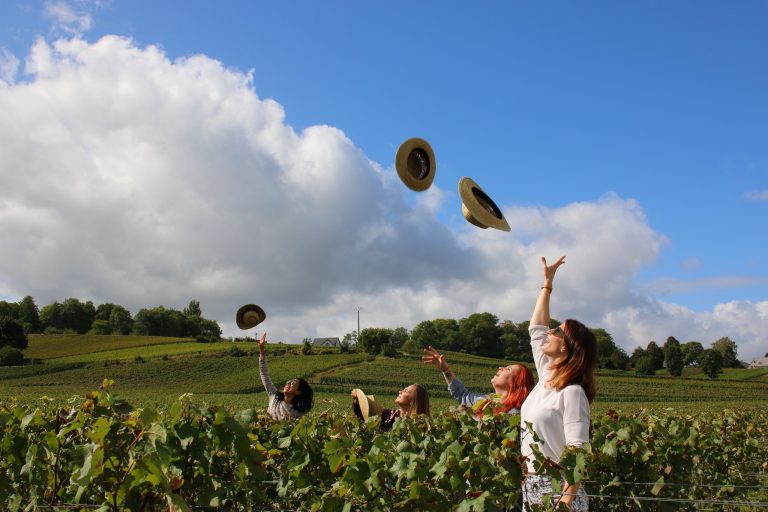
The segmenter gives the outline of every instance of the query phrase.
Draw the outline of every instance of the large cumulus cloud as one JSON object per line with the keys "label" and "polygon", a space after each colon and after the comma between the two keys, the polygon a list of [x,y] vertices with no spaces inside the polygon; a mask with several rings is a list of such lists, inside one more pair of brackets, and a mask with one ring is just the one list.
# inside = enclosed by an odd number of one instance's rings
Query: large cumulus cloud
{"label": "large cumulus cloud", "polygon": [[201,55],[171,61],[158,47],[140,47],[130,40],[110,35],[92,44],[77,38],[49,43],[39,40],[27,55],[21,79],[6,71],[0,92],[0,231],[4,234],[0,262],[0,284],[8,297],[34,296],[40,305],[68,297],[120,303],[134,311],[145,306],[183,307],[192,297],[201,300],[205,314],[220,321],[228,334],[235,334],[232,317],[239,304],[256,301],[269,312],[266,326],[276,338],[295,342],[306,336],[340,336],[356,327],[356,308],[362,308],[363,325],[412,327],[421,320],[439,317],[459,318],[475,311],[491,311],[503,319],[526,320],[541,281],[539,256],[569,255],[556,284],[553,314],[560,318],[571,316],[608,328],[626,348],[672,334],[687,339],[732,335],[741,347],[763,334],[751,331],[747,317],[766,314],[766,303],[731,302],[704,313],[657,301],[636,287],[638,271],[656,260],[666,241],[648,225],[641,204],[614,195],[557,208],[504,206],[513,233],[477,230],[462,221],[444,224],[436,215],[445,207],[457,209],[455,194],[435,187],[412,202],[388,163],[371,162],[338,127],[314,126],[298,131],[287,125],[281,104],[256,94],[253,77]]}

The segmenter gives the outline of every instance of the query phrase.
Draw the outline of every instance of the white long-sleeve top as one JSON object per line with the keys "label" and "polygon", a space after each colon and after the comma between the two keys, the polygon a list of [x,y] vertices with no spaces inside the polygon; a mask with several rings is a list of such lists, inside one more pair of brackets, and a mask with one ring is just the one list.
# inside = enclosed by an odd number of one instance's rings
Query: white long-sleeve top
{"label": "white long-sleeve top", "polygon": [[589,441],[590,405],[583,388],[579,385],[570,385],[560,390],[545,387],[544,385],[550,373],[548,357],[541,351],[541,345],[546,339],[548,327],[539,325],[531,325],[529,329],[534,360],[538,376],[538,382],[524,402],[521,409],[521,454],[527,458],[528,472],[535,472],[533,462],[533,436],[527,427],[528,422],[540,440],[538,444],[541,451],[545,456],[557,463],[565,446],[580,446]]}
{"label": "white long-sleeve top", "polygon": [[300,419],[304,414],[291,405],[278,398],[278,391],[274,385],[269,374],[267,363],[265,357],[260,357],[259,362],[260,374],[262,382],[267,393],[269,401],[268,410],[269,415],[275,420],[279,421],[287,419]]}

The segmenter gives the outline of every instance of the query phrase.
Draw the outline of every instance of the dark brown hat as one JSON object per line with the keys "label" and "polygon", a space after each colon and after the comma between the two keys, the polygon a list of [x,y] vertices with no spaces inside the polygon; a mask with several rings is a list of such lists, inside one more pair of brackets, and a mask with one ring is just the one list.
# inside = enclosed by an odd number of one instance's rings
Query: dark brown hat
{"label": "dark brown hat", "polygon": [[399,177],[407,187],[415,191],[420,192],[425,190],[430,187],[435,177],[436,167],[435,155],[429,143],[423,139],[417,138],[411,138],[402,143],[397,151],[395,164]]}
{"label": "dark brown hat", "polygon": [[497,205],[493,201],[473,180],[467,177],[462,177],[459,183],[459,191],[462,202],[462,213],[466,220],[472,224],[483,229],[490,227],[509,232],[510,227]]}
{"label": "dark brown hat", "polygon": [[262,308],[254,304],[248,304],[239,308],[236,314],[236,320],[237,326],[241,329],[246,330],[254,327],[266,319],[266,314]]}

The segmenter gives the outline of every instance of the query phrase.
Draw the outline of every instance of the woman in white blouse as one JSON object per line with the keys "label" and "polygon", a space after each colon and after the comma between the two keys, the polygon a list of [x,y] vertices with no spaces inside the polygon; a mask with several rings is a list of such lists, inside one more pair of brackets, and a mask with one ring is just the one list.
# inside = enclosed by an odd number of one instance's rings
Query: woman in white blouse
{"label": "woman in white blouse", "polygon": [[313,405],[313,390],[307,381],[302,378],[295,378],[286,382],[282,391],[278,391],[271,379],[268,368],[265,349],[267,333],[265,331],[258,343],[260,355],[259,360],[260,375],[269,400],[268,413],[276,421],[298,419],[309,412]]}
{"label": "woman in white blouse", "polygon": [[564,255],[551,266],[547,265],[545,258],[541,258],[544,270],[544,284],[541,288],[531,320],[529,329],[533,354],[539,380],[523,404],[521,410],[521,447],[522,455],[527,458],[528,472],[524,484],[523,495],[526,506],[542,503],[551,497],[554,503],[564,503],[571,511],[588,511],[588,500],[584,489],[580,482],[569,485],[563,481],[562,495],[552,493],[552,483],[549,477],[535,474],[532,429],[540,440],[537,444],[541,452],[554,463],[558,463],[563,450],[568,446],[580,446],[589,441],[590,404],[595,395],[594,371],[596,363],[596,340],[594,334],[580,322],[570,319],[555,328],[549,328],[550,318],[549,304],[555,274],[560,265],[566,263]]}

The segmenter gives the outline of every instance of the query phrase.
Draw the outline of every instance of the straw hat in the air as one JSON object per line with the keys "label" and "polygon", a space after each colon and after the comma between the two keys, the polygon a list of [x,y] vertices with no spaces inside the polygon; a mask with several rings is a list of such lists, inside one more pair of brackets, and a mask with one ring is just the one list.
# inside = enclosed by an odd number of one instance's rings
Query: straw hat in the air
{"label": "straw hat in the air", "polygon": [[510,227],[499,208],[489,196],[471,179],[467,177],[463,177],[459,182],[459,192],[462,202],[462,212],[465,219],[472,224],[483,229],[490,227],[505,231],[510,231]]}
{"label": "straw hat in the air", "polygon": [[253,304],[248,304],[239,308],[236,314],[236,322],[238,327],[244,330],[252,328],[262,322],[266,319],[266,314],[260,306]]}
{"label": "straw hat in the air", "polygon": [[430,187],[434,179],[436,170],[436,162],[434,153],[429,143],[421,138],[410,138],[401,144],[397,152],[395,165],[400,178],[407,187],[415,191],[420,192],[425,190]]}

